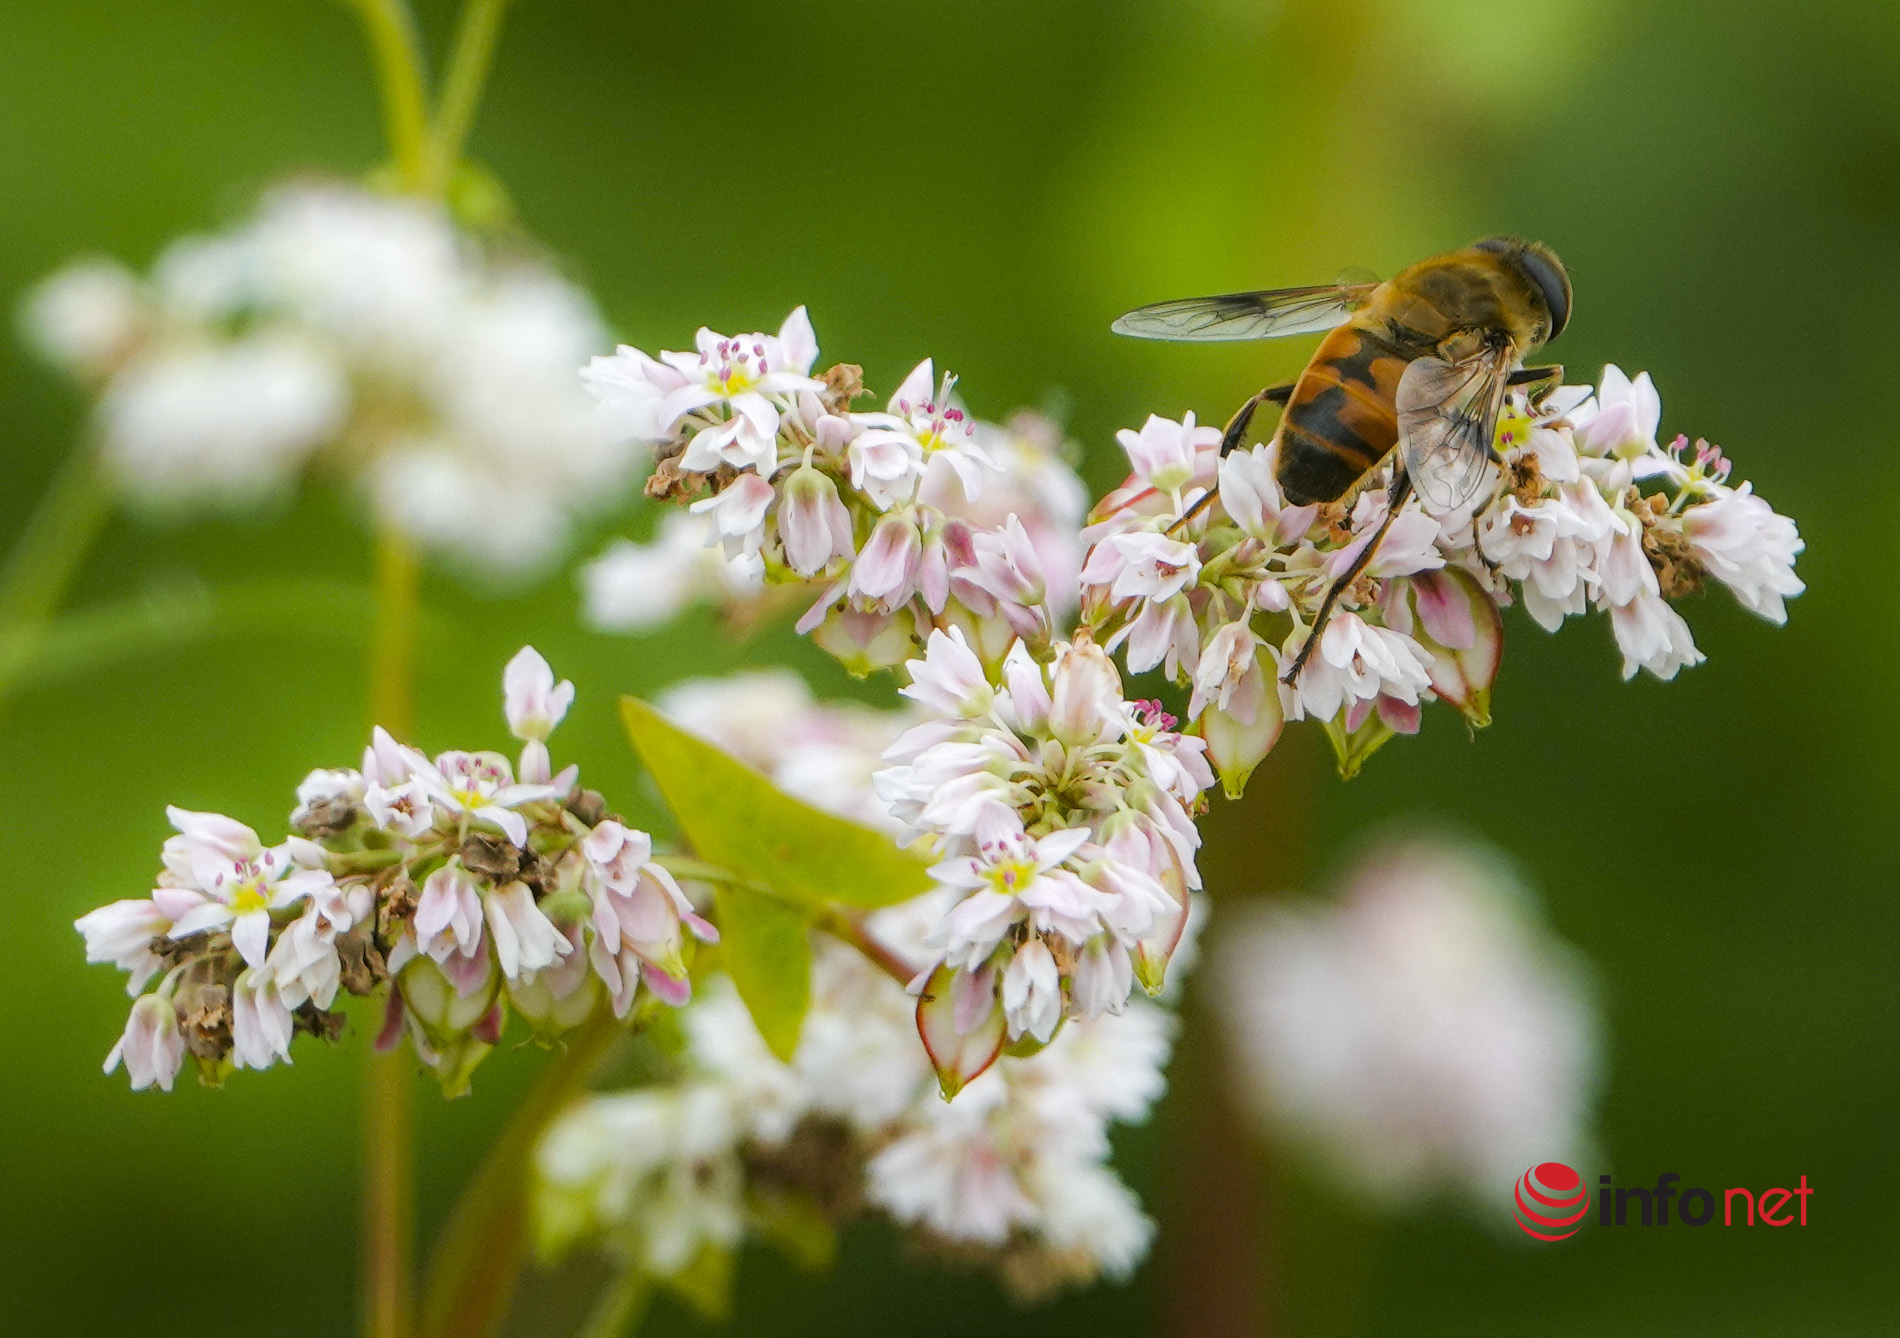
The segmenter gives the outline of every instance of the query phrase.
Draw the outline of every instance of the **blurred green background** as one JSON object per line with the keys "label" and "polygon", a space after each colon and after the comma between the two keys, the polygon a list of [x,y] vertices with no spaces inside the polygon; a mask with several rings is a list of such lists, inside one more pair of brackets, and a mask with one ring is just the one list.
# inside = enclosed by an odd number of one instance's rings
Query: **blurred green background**
{"label": "blurred green background", "polygon": [[[1686,609],[1709,662],[1669,684],[1622,682],[1603,618],[1548,636],[1514,614],[1494,727],[1473,740],[1444,712],[1343,786],[1308,733],[1289,738],[1244,804],[1216,809],[1205,866],[1217,899],[1322,883],[1356,831],[1391,814],[1435,813],[1491,836],[1533,873],[1555,924],[1600,970],[1611,1038],[1601,1166],[1631,1184],[1673,1169],[1690,1183],[1816,1186],[1808,1229],[1599,1231],[1544,1250],[1484,1230],[1452,1204],[1379,1225],[1290,1166],[1259,1161],[1227,1113],[1210,1019],[1198,1014],[1159,1120],[1126,1138],[1126,1171],[1162,1222],[1161,1247],[1133,1283],[1017,1313],[985,1282],[908,1264],[885,1231],[854,1231],[836,1275],[814,1282],[765,1255],[747,1258],[732,1333],[1115,1334],[1889,1334],[1900,1330],[1895,842],[1894,602],[1881,583],[1895,542],[1900,324],[1900,9],[1888,3],[1680,0],[1199,0],[662,5],[526,0],[515,8],[472,150],[507,181],[526,223],[592,285],[620,334],[647,347],[682,345],[697,324],[751,330],[809,302],[827,355],[859,361],[882,390],[926,353],[955,370],[983,416],[1059,397],[1098,491],[1118,473],[1112,432],[1154,411],[1213,418],[1305,357],[1305,345],[1173,348],[1111,340],[1107,320],[1128,305],[1187,292],[1326,280],[1350,264],[1382,271],[1496,230],[1545,238],[1572,268],[1577,314],[1554,354],[1585,380],[1607,359],[1657,377],[1668,431],[1714,438],[1809,541],[1790,626],[1775,630],[1715,595]],[[228,811],[275,833],[305,769],[351,761],[365,734],[361,619],[352,608],[168,647],[33,686],[6,710],[0,782],[12,870],[1,898],[1,1332],[337,1335],[353,1326],[355,1115],[363,1038],[299,1049],[295,1068],[158,1099],[97,1071],[125,1013],[117,972],[82,965],[75,915],[149,886],[168,802]],[[147,262],[168,237],[227,218],[285,168],[363,171],[381,156],[374,93],[351,13],[329,0],[98,2],[0,7],[0,301],[79,250]],[[493,601],[432,582],[418,739],[428,747],[500,745],[499,665],[530,640],[582,689],[557,748],[611,794],[639,793],[610,717],[611,696],[756,658],[790,658],[831,691],[852,689],[789,633],[736,647],[696,623],[664,639],[588,635],[564,577],[530,597]],[[344,504],[319,497],[271,520],[166,530],[116,522],[83,574],[73,604],[261,574],[361,580],[366,546]],[[0,357],[0,535],[15,532],[75,433],[77,401],[13,344]],[[429,1230],[539,1060],[532,1049],[496,1055],[460,1104],[423,1091],[422,1215]],[[439,43],[451,13],[429,2],[422,19]],[[663,1307],[649,1333],[698,1331]]]}

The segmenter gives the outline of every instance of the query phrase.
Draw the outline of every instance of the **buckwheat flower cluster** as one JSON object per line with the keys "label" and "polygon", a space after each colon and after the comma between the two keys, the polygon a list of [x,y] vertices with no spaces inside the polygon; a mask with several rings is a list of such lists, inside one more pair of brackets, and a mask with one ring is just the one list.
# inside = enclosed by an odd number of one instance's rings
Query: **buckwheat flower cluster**
{"label": "buckwheat flower cluster", "polygon": [[1142,1120],[1160,1092],[1173,1029],[1172,1015],[1141,1001],[1122,1014],[1070,1027],[1034,1058],[1004,1058],[951,1105],[943,1101],[917,1043],[912,1009],[902,987],[847,948],[821,943],[814,958],[813,1005],[791,1065],[771,1056],[726,977],[715,975],[683,1014],[687,1041],[674,1078],[631,1090],[585,1098],[554,1123],[537,1150],[535,1208],[538,1246],[556,1257],[584,1243],[656,1279],[675,1277],[709,1250],[732,1251],[746,1238],[780,1239],[790,1202],[833,1228],[871,1211],[898,1225],[927,1253],[958,1265],[988,1269],[1025,1299],[1131,1271],[1146,1254],[1154,1226],[1108,1163],[1110,1124]]}
{"label": "buckwheat flower cluster", "polygon": [[23,330],[45,355],[98,397],[94,417],[105,464],[127,502],[168,512],[252,509],[285,496],[313,474],[345,478],[378,516],[421,547],[486,575],[522,575],[544,568],[567,548],[574,520],[620,494],[643,460],[640,451],[610,438],[573,382],[573,368],[604,336],[589,297],[540,261],[486,246],[431,206],[338,184],[299,182],[268,191],[253,215],[218,233],[178,240],[143,278],[110,261],[85,261],[42,282],[22,306]]}
{"label": "buckwheat flower cluster", "polygon": [[688,1000],[688,937],[717,938],[666,870],[652,861],[651,838],[613,818],[599,795],[580,788],[574,767],[553,773],[546,741],[574,696],[531,647],[506,667],[503,704],[510,731],[523,743],[518,766],[499,753],[451,751],[430,758],[378,729],[359,769],[316,770],[300,785],[286,841],[266,848],[252,829],[225,816],[169,809],[174,828],[151,896],[116,902],[78,920],[89,960],[120,965],[138,1002],[106,1067],[126,1066],[134,1087],[171,1086],[188,1052],[206,1081],[219,1082],[231,1067],[259,1068],[290,1059],[290,1041],[300,1031],[336,1038],[345,1020],[332,1006],[340,993],[387,996],[380,1047],[408,1038],[418,1056],[454,1092],[499,1038],[510,1010],[547,1038],[576,1026],[602,1006],[626,1017],[641,987],[667,1005]]}
{"label": "buckwheat flower cluster", "polygon": [[1055,429],[1034,415],[1020,415],[1005,429],[977,422],[954,398],[955,377],[938,377],[930,359],[918,365],[878,412],[850,407],[864,392],[857,367],[839,364],[814,377],[819,346],[802,306],[775,333],[724,336],[702,328],[693,352],[663,352],[657,360],[630,346],[594,360],[582,374],[616,436],[652,448],[656,462],[647,495],[686,504],[689,514],[703,518],[705,545],[721,547],[737,578],[711,576],[688,555],[687,530],[668,524],[649,545],[617,544],[585,575],[590,618],[598,624],[627,631],[663,621],[689,602],[735,583],[812,583],[821,593],[799,625],[858,674],[901,664],[935,626],[959,626],[993,663],[1018,638],[1045,647],[1073,608],[1078,526],[1085,498]]}
{"label": "buckwheat flower cluster", "polygon": [[[1311,635],[1321,603],[1387,519],[1391,464],[1374,471],[1358,493],[1330,506],[1289,506],[1276,485],[1274,442],[1218,458],[1219,433],[1212,427],[1151,417],[1140,430],[1120,433],[1133,475],[1095,509],[1083,573],[1083,620],[1138,673],[1158,668],[1191,693],[1188,713],[1229,793],[1237,794],[1290,720],[1320,721],[1348,775],[1393,734],[1417,732],[1424,703],[1442,700],[1482,727],[1502,652],[1502,608],[1518,601],[1547,631],[1590,608],[1609,613],[1627,678],[1643,667],[1664,680],[1701,659],[1685,622],[1669,603],[1712,578],[1728,586],[1744,607],[1780,623],[1785,599],[1804,588],[1792,569],[1802,544],[1792,521],[1775,513],[1746,483],[1730,487],[1728,461],[1707,443],[1657,445],[1660,401],[1646,374],[1633,381],[1609,366],[1598,389],[1563,387],[1535,405],[1513,396],[1502,419],[1490,486],[1470,512],[1434,515],[1416,495],[1405,502],[1370,561],[1342,596],[1294,683],[1281,682]],[[1211,489],[1214,503],[1178,522]]]}
{"label": "buckwheat flower cluster", "polygon": [[1337,903],[1265,903],[1232,912],[1211,968],[1241,1093],[1264,1128],[1309,1147],[1346,1186],[1390,1206],[1453,1188],[1495,1212],[1504,1204],[1498,1189],[1533,1163],[1583,1152],[1598,1081],[1600,1038],[1593,993],[1581,963],[1540,924],[1524,889],[1496,852],[1443,839],[1386,842],[1350,872]]}
{"label": "buckwheat flower cluster", "polygon": [[958,629],[932,632],[925,656],[906,665],[912,683],[902,691],[932,714],[893,744],[875,784],[911,842],[922,842],[940,858],[932,872],[951,904],[927,940],[933,967],[917,977],[918,1026],[949,1095],[985,1070],[1007,1043],[1047,1044],[1066,1017],[1090,1019],[1121,1010],[1136,979],[1156,992],[1185,921],[1200,837],[1192,818],[1211,779],[1201,741],[1173,731],[1174,720],[1152,703],[1125,701],[1113,660],[1087,638],[1055,645],[1049,664],[1038,663],[1021,642],[1009,648],[994,678]]}

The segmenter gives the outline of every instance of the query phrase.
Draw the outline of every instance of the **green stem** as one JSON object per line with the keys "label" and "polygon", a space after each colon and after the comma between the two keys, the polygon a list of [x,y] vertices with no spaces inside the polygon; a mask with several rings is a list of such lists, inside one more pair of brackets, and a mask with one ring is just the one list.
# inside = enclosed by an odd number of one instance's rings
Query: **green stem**
{"label": "green stem", "polygon": [[508,0],[467,0],[451,51],[434,123],[422,187],[426,193],[437,197],[447,189],[481,100]]}
{"label": "green stem", "polygon": [[401,183],[406,190],[421,191],[426,176],[430,135],[423,63],[414,19],[406,0],[352,0],[360,15],[376,67],[387,139]]}
{"label": "green stem", "polygon": [[73,449],[36,507],[0,571],[0,699],[4,699],[39,647],[48,623],[111,512],[111,498],[96,451],[83,444]]}
{"label": "green stem", "polygon": [[564,1038],[564,1048],[548,1062],[463,1191],[431,1257],[419,1329],[420,1338],[478,1338],[495,1333],[505,1318],[522,1262],[528,1223],[527,1168],[535,1146],[551,1121],[584,1090],[611,1045],[626,1029],[604,1005],[590,1020]]}
{"label": "green stem", "polygon": [[606,1289],[579,1333],[578,1338],[629,1338],[638,1331],[652,1300],[654,1292],[652,1281],[636,1266],[629,1266]]}
{"label": "green stem", "polygon": [[[365,1080],[363,1190],[362,1276],[365,1338],[408,1338],[413,1330],[412,1252],[413,1247],[415,1082],[414,1062],[398,1048],[370,1055]],[[376,544],[377,615],[368,663],[371,717],[400,738],[410,732],[419,605],[419,570],[408,544],[398,536],[385,531]]]}

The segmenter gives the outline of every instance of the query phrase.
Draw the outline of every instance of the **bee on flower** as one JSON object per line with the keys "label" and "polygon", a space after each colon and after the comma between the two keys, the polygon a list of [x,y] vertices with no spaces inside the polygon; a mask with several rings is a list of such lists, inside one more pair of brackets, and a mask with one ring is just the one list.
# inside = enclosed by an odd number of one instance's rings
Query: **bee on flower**
{"label": "bee on flower", "polygon": [[[1218,456],[1218,433],[1153,417],[1140,431],[1120,434],[1134,472],[1095,509],[1082,576],[1084,623],[1125,656],[1133,673],[1158,668],[1190,692],[1189,716],[1229,794],[1237,794],[1290,720],[1319,721],[1348,776],[1393,735],[1417,733],[1426,703],[1444,701],[1475,727],[1490,723],[1490,691],[1502,657],[1502,609],[1518,601],[1546,631],[1593,609],[1608,613],[1627,677],[1644,668],[1663,680],[1703,658],[1671,601],[1713,579],[1727,585],[1745,607],[1779,622],[1787,599],[1804,588],[1793,569],[1802,545],[1794,524],[1759,499],[1748,484],[1730,487],[1728,459],[1708,443],[1658,445],[1661,402],[1646,373],[1633,380],[1609,366],[1598,388],[1559,387],[1535,401],[1514,395],[1501,419],[1493,493],[1469,514],[1433,515],[1413,496],[1392,516],[1379,469],[1356,495],[1325,505],[1289,505],[1276,485],[1275,443]],[[1347,574],[1354,577],[1330,607],[1328,593]]]}

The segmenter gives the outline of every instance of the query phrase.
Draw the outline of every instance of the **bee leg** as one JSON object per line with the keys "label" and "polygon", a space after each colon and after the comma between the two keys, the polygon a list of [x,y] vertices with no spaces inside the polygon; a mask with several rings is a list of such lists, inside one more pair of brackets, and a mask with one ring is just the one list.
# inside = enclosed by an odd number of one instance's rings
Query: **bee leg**
{"label": "bee leg", "polygon": [[[1248,399],[1234,414],[1224,430],[1220,447],[1220,457],[1224,459],[1244,439],[1254,413],[1262,402],[1270,402],[1283,406],[1287,403],[1295,387],[1291,383],[1264,389]],[[1209,490],[1168,527],[1167,533],[1172,534],[1209,506],[1217,496],[1217,490]]]}
{"label": "bee leg", "polygon": [[1265,388],[1247,400],[1234,414],[1224,429],[1219,453],[1223,458],[1237,448],[1245,436],[1255,412],[1263,401],[1271,402],[1284,407],[1296,386],[1289,384]]}
{"label": "bee leg", "polygon": [[1536,384],[1539,388],[1531,393],[1530,398],[1533,405],[1538,405],[1553,391],[1562,384],[1564,369],[1560,363],[1539,367],[1523,367],[1511,373],[1507,380],[1507,385],[1516,386]]}
{"label": "bee leg", "polygon": [[1336,579],[1329,588],[1316,615],[1308,637],[1299,650],[1292,665],[1281,678],[1281,682],[1290,686],[1295,685],[1311,652],[1316,646],[1338,600],[1370,563],[1404,502],[1410,496],[1411,484],[1408,472],[1401,466],[1396,472],[1388,494],[1388,513],[1371,539],[1361,550],[1349,568]]}

